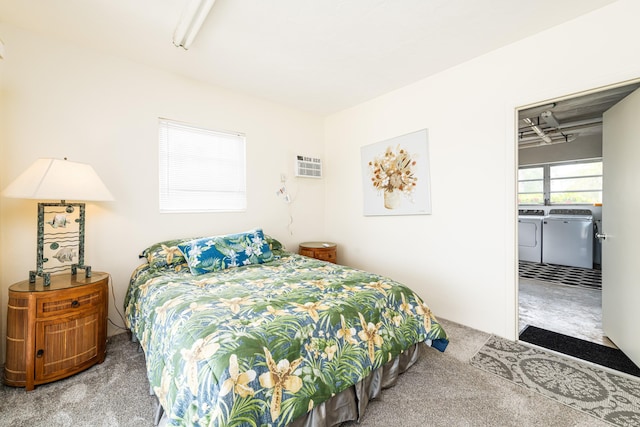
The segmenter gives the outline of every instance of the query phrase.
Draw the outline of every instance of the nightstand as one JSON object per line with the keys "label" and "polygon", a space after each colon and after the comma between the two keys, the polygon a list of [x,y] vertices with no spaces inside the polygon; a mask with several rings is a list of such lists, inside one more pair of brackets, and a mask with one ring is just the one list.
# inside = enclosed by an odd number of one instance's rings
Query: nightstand
{"label": "nightstand", "polygon": [[336,263],[337,251],[337,244],[330,242],[305,242],[299,244],[299,254],[310,257],[329,262]]}
{"label": "nightstand", "polygon": [[4,383],[10,386],[25,387],[27,391],[33,390],[35,386],[64,378],[103,362],[106,354],[109,273],[93,272],[92,276],[64,274],[52,275],[50,286],[44,287],[41,278],[37,278],[35,283],[31,283],[27,280],[11,285],[9,289],[7,320],[7,349],[4,373]]}

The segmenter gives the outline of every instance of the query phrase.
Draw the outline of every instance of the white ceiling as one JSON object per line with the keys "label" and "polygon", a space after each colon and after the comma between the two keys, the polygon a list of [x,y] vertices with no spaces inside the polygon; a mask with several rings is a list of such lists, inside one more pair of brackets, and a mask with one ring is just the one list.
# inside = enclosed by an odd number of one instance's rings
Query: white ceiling
{"label": "white ceiling", "polygon": [[[218,0],[188,52],[171,44],[173,32],[187,0],[0,0],[0,21],[55,38],[164,69],[216,85],[314,113],[327,114],[349,107],[411,83],[611,3],[616,0],[262,0]],[[5,40],[6,58],[11,56],[11,45]]]}

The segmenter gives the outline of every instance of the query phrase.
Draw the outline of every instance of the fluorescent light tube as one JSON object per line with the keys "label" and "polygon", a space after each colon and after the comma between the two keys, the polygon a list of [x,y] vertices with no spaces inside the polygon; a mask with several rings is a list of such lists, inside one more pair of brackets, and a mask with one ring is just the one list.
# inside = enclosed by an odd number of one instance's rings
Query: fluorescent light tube
{"label": "fluorescent light tube", "polygon": [[523,119],[526,124],[531,127],[531,128],[539,137],[541,139],[546,143],[548,144],[552,143],[552,139],[538,126],[534,124],[532,120],[528,118]]}
{"label": "fluorescent light tube", "polygon": [[192,43],[216,0],[190,0],[184,10],[173,35],[173,42],[175,46],[184,48],[185,50],[189,48]]}

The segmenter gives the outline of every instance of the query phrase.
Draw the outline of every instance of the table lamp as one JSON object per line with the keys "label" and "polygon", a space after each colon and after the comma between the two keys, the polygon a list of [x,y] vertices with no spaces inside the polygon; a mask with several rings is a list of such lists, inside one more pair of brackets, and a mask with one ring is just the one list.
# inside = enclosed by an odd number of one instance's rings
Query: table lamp
{"label": "table lamp", "polygon": [[77,268],[84,269],[86,277],[91,277],[91,267],[84,264],[85,203],[69,203],[67,200],[82,201],[113,201],[112,195],[90,165],[62,159],[40,158],[3,190],[2,195],[11,198],[47,200],[60,200],[60,203],[38,203],[37,264],[36,270],[29,272],[29,281],[34,284],[37,276],[43,277],[43,286],[50,286],[50,274],[64,271],[70,268],[72,274],[77,274]]}

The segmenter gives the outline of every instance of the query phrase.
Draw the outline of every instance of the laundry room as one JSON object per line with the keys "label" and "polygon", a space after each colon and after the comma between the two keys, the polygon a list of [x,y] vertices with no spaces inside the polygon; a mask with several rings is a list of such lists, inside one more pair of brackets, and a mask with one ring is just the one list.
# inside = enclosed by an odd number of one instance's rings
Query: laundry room
{"label": "laundry room", "polygon": [[539,103],[518,110],[518,230],[519,320],[520,340],[530,330],[538,328],[614,348],[615,344],[603,326],[603,288],[611,286],[608,273],[613,269],[607,246],[612,239],[611,224],[625,209],[624,202],[607,203],[618,190],[610,184],[615,179],[610,174],[622,168],[607,153],[607,131],[611,140],[612,130],[607,130],[608,113],[640,87],[638,80]]}

